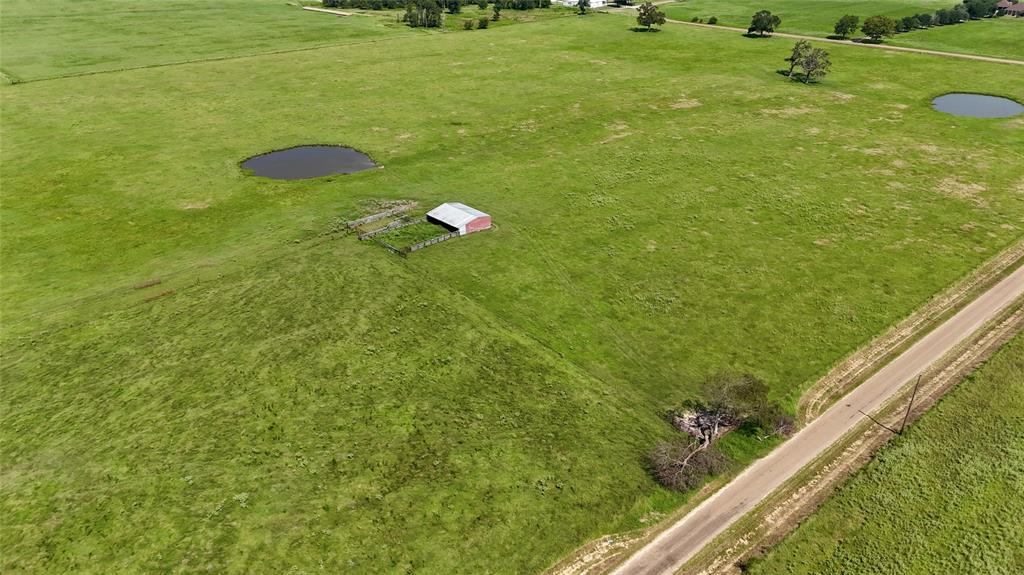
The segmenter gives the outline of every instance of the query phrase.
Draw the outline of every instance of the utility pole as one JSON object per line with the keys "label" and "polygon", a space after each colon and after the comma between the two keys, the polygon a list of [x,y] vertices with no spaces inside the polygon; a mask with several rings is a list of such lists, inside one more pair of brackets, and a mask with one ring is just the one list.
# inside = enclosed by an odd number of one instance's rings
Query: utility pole
{"label": "utility pole", "polygon": [[898,433],[902,434],[910,414],[911,410],[922,376],[920,373],[916,382],[902,423],[900,429]]}

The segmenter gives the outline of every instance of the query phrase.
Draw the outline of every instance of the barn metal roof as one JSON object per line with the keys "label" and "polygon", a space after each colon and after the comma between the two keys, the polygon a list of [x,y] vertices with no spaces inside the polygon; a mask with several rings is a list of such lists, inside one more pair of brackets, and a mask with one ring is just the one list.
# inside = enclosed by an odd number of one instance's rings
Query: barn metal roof
{"label": "barn metal roof", "polygon": [[454,227],[461,227],[467,224],[476,218],[489,216],[488,214],[461,203],[455,202],[447,202],[429,211],[427,215],[432,218]]}

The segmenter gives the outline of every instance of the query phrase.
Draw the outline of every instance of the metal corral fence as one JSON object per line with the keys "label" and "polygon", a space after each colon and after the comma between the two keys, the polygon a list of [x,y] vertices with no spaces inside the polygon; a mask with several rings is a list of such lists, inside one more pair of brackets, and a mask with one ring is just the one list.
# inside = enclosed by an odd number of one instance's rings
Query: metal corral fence
{"label": "metal corral fence", "polygon": [[410,210],[416,207],[418,203],[412,202],[411,203],[400,205],[382,212],[363,217],[359,219],[346,222],[347,227],[350,229],[388,217],[396,215]]}
{"label": "metal corral fence", "polygon": [[366,232],[358,234],[358,239],[362,241],[394,230],[413,225],[426,222],[427,221],[425,216],[413,219],[403,219],[392,222],[380,228]]}
{"label": "metal corral fence", "polygon": [[377,240],[377,242],[390,251],[399,255],[405,257],[410,253],[424,248],[459,236],[459,233],[457,231],[433,237],[428,239],[403,248],[399,248],[383,240]]}
{"label": "metal corral fence", "polygon": [[377,240],[378,243],[383,246],[390,251],[405,258],[406,252],[402,249],[398,248],[382,240]]}
{"label": "metal corral fence", "polygon": [[407,253],[415,251],[447,240],[459,236],[459,232],[455,231],[449,233],[437,236],[411,245],[406,248]]}

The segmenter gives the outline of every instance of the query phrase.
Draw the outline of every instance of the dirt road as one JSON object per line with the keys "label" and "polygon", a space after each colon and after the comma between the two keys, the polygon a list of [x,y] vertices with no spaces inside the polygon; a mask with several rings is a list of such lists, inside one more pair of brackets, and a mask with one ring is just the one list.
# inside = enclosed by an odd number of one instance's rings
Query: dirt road
{"label": "dirt road", "polygon": [[671,575],[706,544],[842,437],[864,418],[860,411],[871,413],[880,407],[917,374],[936,361],[1018,298],[1024,295],[1024,267],[1020,267],[909,348],[766,457],[755,462],[736,478],[637,552],[614,571],[614,575]]}

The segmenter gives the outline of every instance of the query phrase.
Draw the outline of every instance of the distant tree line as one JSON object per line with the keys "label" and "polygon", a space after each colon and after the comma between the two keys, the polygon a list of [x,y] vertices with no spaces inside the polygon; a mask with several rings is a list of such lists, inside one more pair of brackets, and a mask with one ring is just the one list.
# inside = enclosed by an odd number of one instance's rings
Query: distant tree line
{"label": "distant tree line", "polygon": [[[898,19],[882,15],[870,16],[861,25],[859,15],[844,15],[835,23],[834,30],[835,35],[844,39],[856,32],[859,26],[864,35],[877,42],[883,38],[917,29],[956,24],[970,20],[995,16],[998,12],[997,4],[999,0],[966,0],[948,9],[941,9],[933,13],[923,13]],[[772,34],[781,25],[781,18],[767,10],[760,10],[754,14],[747,34],[762,37]],[[694,17],[693,22],[700,21]]]}
{"label": "distant tree line", "polygon": [[933,13],[925,13],[899,18],[878,15],[867,18],[861,26],[859,17],[855,15],[844,15],[835,23],[834,32],[836,36],[845,39],[855,32],[859,27],[864,35],[876,42],[899,33],[903,33],[918,29],[957,24],[973,19],[979,19],[997,15],[997,0],[967,0],[948,9],[940,9]]}
{"label": "distant tree line", "polygon": [[[469,2],[465,0],[433,0],[440,10],[454,14],[461,13],[461,7],[467,4],[482,4],[481,9],[485,9],[488,4],[493,4],[501,9],[526,10],[542,8],[550,8],[552,4],[551,0],[489,0],[484,0]],[[323,6],[330,8],[344,8],[370,10],[393,10],[404,9],[408,10],[411,5],[416,12],[420,10],[426,2],[419,0],[323,0]]]}

